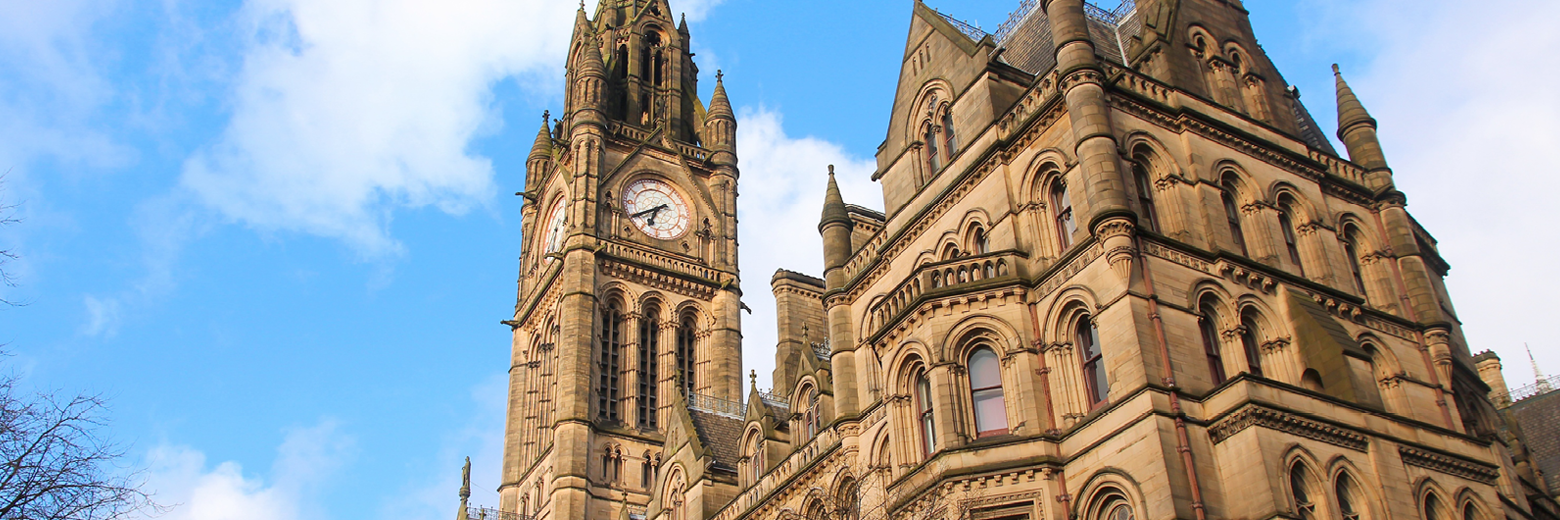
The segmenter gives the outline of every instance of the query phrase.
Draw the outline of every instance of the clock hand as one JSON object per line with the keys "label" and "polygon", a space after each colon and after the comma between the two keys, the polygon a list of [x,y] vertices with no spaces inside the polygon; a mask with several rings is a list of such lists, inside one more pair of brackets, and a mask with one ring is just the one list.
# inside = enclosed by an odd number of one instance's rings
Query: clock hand
{"label": "clock hand", "polygon": [[652,214],[652,221],[653,219],[653,214],[668,208],[667,204],[662,204],[653,208],[633,214],[630,217],[631,219],[640,217],[648,214]]}

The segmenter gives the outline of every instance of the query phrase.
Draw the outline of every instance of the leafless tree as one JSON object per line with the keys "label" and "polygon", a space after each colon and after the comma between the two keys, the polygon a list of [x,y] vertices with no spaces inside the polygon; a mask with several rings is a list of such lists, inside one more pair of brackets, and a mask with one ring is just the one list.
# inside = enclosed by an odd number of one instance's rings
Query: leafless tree
{"label": "leafless tree", "polygon": [[125,452],[122,447],[106,439],[106,405],[100,397],[79,395],[65,400],[49,394],[25,394],[17,388],[16,376],[0,376],[0,520],[110,520],[124,518],[134,513],[161,514],[167,510],[153,503],[149,494],[140,490],[140,474],[120,465]]}

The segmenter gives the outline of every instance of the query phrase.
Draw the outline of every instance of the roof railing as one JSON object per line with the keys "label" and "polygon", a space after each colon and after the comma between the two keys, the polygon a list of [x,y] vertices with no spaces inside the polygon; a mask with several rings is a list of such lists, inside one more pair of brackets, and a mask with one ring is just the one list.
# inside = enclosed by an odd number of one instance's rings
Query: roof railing
{"label": "roof railing", "polygon": [[1513,390],[1509,393],[1510,399],[1513,403],[1519,401],[1533,397],[1549,393],[1560,387],[1560,374],[1537,380],[1536,382]]}
{"label": "roof railing", "polygon": [[935,8],[932,10],[960,31],[971,39],[978,42],[988,35],[987,33],[977,25],[960,20]]}

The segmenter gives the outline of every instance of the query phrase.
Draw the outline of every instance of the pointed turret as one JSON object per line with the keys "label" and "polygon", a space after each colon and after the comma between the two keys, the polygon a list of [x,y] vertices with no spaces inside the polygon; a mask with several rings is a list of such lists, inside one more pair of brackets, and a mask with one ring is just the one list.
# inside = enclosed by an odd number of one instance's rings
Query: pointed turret
{"label": "pointed turret", "polygon": [[544,110],[541,124],[526,163],[526,181],[527,191],[534,191],[546,172],[553,156],[553,138],[549,127],[550,113]]}
{"label": "pointed turret", "polygon": [[836,288],[842,280],[836,280],[834,273],[847,262],[851,252],[850,228],[852,223],[837,183],[833,165],[829,165],[828,182],[819,229],[823,236],[826,276],[829,288]]}
{"label": "pointed turret", "polygon": [[684,13],[681,17],[678,28],[678,31],[684,40],[685,41],[690,38],[690,31],[689,31],[686,19],[686,14]]}
{"label": "pointed turret", "polygon": [[550,112],[544,111],[542,118],[542,122],[528,158],[533,160],[550,156],[553,150],[553,142],[549,126]]}
{"label": "pointed turret", "polygon": [[735,121],[734,113],[730,104],[727,93],[723,84],[723,71],[717,71],[717,83],[714,89],[709,108],[707,112],[707,119],[712,119],[723,118]]}
{"label": "pointed turret", "polygon": [[725,165],[736,166],[736,142],[737,122],[723,84],[723,74],[718,70],[716,85],[705,118],[702,138],[704,146],[714,152],[710,161],[717,165]]}
{"label": "pointed turret", "polygon": [[1333,64],[1337,93],[1339,127],[1336,135],[1344,142],[1351,160],[1367,170],[1367,187],[1380,190],[1391,186],[1391,174],[1376,134],[1377,122],[1369,114],[1342,76],[1338,65]]}

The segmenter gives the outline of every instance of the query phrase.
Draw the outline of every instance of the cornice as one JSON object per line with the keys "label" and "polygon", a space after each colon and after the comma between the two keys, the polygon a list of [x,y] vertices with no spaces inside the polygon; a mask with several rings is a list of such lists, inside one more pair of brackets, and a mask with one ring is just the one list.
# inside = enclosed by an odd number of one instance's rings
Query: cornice
{"label": "cornice", "polygon": [[1208,432],[1213,443],[1217,445],[1239,433],[1253,427],[1258,427],[1290,434],[1362,452],[1368,452],[1369,441],[1366,436],[1355,431],[1314,421],[1292,414],[1254,404],[1248,404],[1208,427]]}

